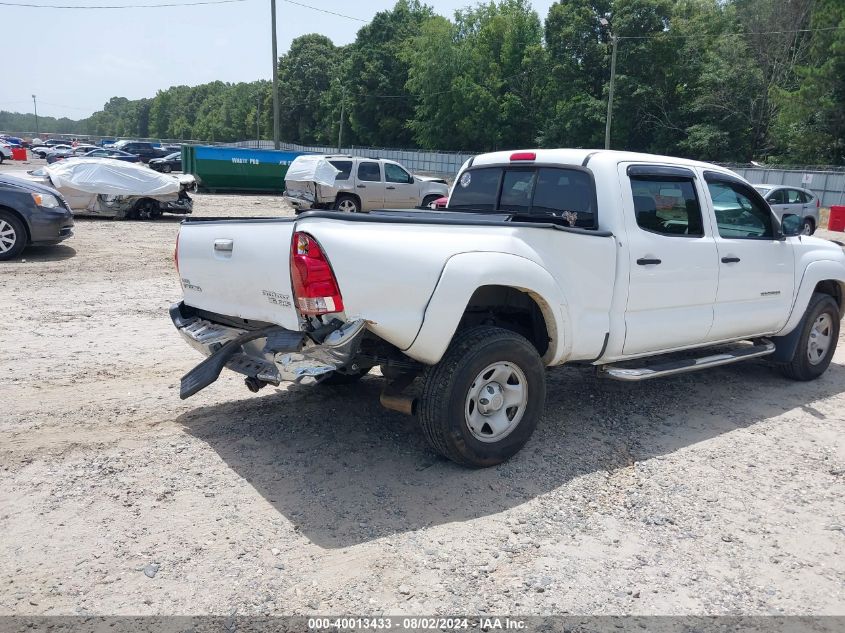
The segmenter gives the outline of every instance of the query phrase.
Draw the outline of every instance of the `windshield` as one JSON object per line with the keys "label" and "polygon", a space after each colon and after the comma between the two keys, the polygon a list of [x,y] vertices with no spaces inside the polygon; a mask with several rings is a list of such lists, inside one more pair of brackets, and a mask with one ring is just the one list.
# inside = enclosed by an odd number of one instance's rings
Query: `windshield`
{"label": "windshield", "polygon": [[570,226],[582,228],[596,228],[595,194],[592,180],[588,172],[579,169],[550,167],[483,167],[468,170],[462,173],[451,194],[448,209],[483,212],[488,211],[504,211],[519,214],[560,217]]}
{"label": "windshield", "polygon": [[770,191],[771,191],[772,187],[763,186],[759,186],[755,185],[754,188],[756,190],[763,196],[764,196]]}
{"label": "windshield", "polygon": [[165,160],[174,160],[180,157],[182,153],[178,152],[175,152],[165,157]]}

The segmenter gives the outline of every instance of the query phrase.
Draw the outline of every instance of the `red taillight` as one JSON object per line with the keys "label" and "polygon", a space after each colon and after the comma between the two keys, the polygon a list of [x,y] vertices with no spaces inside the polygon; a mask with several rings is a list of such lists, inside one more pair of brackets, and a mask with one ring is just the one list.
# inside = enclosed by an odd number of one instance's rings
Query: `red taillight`
{"label": "red taillight", "polygon": [[180,231],[178,231],[176,241],[174,252],[174,261],[178,276],[179,272],[179,243]]}
{"label": "red taillight", "polygon": [[343,300],[331,267],[317,241],[307,233],[298,232],[293,235],[291,251],[291,275],[293,291],[297,307],[303,315],[317,315],[344,311]]}
{"label": "red taillight", "polygon": [[517,152],[510,155],[510,161],[532,161],[536,160],[536,152]]}

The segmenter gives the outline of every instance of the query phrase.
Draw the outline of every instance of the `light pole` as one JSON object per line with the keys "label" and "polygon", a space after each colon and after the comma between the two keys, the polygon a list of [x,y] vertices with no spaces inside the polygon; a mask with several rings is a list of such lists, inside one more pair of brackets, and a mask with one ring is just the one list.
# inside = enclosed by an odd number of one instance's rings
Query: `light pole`
{"label": "light pole", "polygon": [[612,52],[611,57],[611,71],[608,95],[605,137],[605,149],[610,149],[610,138],[612,118],[612,114],[616,65],[618,38],[611,30],[609,21],[605,18],[600,18],[600,24],[607,29],[611,39]]}
{"label": "light pole", "polygon": [[339,124],[338,147],[338,154],[340,154],[342,150],[342,140],[344,125],[345,101],[346,89],[345,86],[342,90],[342,96],[340,117]]}
{"label": "light pole", "polygon": [[272,47],[273,65],[272,69],[273,99],[273,129],[274,147],[276,150],[280,149],[280,131],[279,127],[280,123],[278,87],[278,63],[277,46],[276,23],[276,0],[271,0]]}
{"label": "light pole", "polygon": [[36,95],[32,94],[33,103],[34,105],[35,123],[35,127],[36,137],[39,137],[39,126],[38,121],[37,108]]}
{"label": "light pole", "polygon": [[261,97],[261,93],[260,88],[257,94],[256,121],[256,132],[257,148],[261,149],[260,148],[260,138],[261,140],[260,131],[260,115]]}

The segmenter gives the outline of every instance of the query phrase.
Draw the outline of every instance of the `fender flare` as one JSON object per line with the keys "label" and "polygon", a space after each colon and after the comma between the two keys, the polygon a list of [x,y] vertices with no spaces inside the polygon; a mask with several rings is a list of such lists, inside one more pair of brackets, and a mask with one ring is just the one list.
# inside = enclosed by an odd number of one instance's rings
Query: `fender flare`
{"label": "fender flare", "polygon": [[833,260],[817,260],[808,264],[802,276],[789,318],[784,326],[775,336],[786,336],[796,329],[802,320],[813,293],[818,283],[824,281],[832,280],[839,283],[845,297],[845,266],[840,262]]}
{"label": "fender flare", "polygon": [[533,261],[521,256],[497,252],[468,252],[454,255],[448,259],[426,307],[422,324],[413,342],[402,352],[418,361],[430,365],[438,363],[451,342],[468,303],[474,292],[482,286],[508,286],[528,293],[539,305],[545,321],[550,340],[549,348],[542,361],[549,366],[565,355],[571,347],[570,324],[565,296],[553,277],[545,268]]}

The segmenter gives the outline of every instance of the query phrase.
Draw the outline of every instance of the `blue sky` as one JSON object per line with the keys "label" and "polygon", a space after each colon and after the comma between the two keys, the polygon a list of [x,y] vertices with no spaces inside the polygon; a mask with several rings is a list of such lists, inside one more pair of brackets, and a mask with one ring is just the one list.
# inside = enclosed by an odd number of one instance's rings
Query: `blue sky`
{"label": "blue sky", "polygon": [[[0,77],[0,109],[24,112],[32,112],[32,93],[38,95],[38,114],[83,118],[100,109],[111,96],[124,96],[131,99],[154,96],[157,90],[180,84],[194,85],[216,80],[235,82],[271,77],[270,0],[246,0],[240,3],[186,7],[107,10],[64,10],[0,6],[0,25],[4,25],[4,49]],[[329,37],[338,45],[350,43],[364,23],[323,13],[277,0],[278,54],[286,52],[293,37],[316,31]],[[377,12],[392,7],[396,0],[301,0],[306,4],[369,20]],[[30,4],[79,5],[157,4],[165,0],[25,0]],[[438,13],[451,17],[456,9],[477,3],[472,0],[427,0]],[[555,0],[532,0],[542,21]],[[166,0],[184,3],[192,0]]]}

